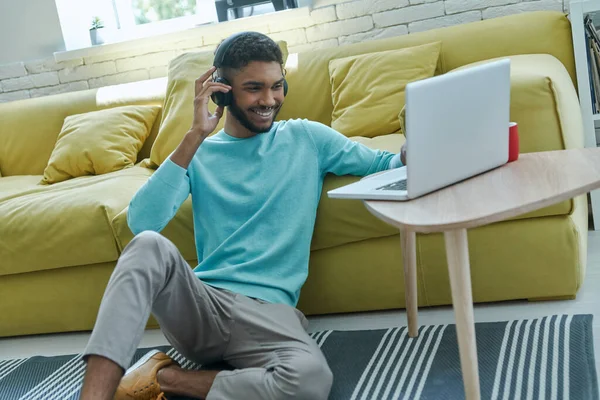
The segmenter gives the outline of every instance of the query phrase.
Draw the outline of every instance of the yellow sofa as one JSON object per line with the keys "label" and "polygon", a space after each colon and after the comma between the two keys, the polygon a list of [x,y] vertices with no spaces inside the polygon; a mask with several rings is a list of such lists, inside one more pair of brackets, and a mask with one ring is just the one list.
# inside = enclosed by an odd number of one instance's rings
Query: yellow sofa
{"label": "yellow sofa", "polygon": [[[132,196],[153,172],[146,163],[105,175],[82,177],[47,186],[38,185],[65,117],[69,115],[128,104],[164,104],[166,79],[143,82],[0,104],[0,276],[0,336],[87,330],[92,329],[104,289],[121,251],[133,236],[126,224],[127,205]],[[287,68],[290,91],[279,118],[305,118],[331,124],[332,104],[327,61],[356,54],[403,48],[436,41],[442,42],[437,74],[493,58],[511,56],[511,119],[520,124],[521,152],[528,152],[583,147],[583,132],[575,85],[575,70],[569,20],[564,14],[555,12],[534,12],[398,37],[291,55],[296,65]],[[515,299],[574,298],[585,275],[587,235],[587,204],[585,195],[530,214],[469,232],[473,295],[476,303]],[[319,204],[311,252],[309,277],[301,293],[299,308],[309,315],[400,308],[404,307],[403,275],[398,232],[370,215],[359,201],[330,199],[323,195]],[[451,300],[442,235],[418,235],[417,248],[419,306],[451,304]],[[197,263],[189,198],[162,233],[176,243],[192,267]],[[353,137],[369,146],[397,152],[404,139],[397,133],[371,138]],[[138,157],[140,162],[148,158],[160,124],[160,115]],[[323,192],[359,178],[327,176]]]}

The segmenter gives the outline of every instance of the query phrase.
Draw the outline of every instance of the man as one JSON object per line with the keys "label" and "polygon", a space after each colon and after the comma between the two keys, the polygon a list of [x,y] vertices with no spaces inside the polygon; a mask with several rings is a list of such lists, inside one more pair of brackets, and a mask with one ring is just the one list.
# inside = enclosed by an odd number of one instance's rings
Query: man
{"label": "man", "polygon": [[[229,45],[218,72],[213,66],[196,81],[193,124],[177,148],[132,199],[128,213],[129,226],[136,236],[124,250],[107,287],[93,332],[84,354],[87,366],[81,398],[86,399],[126,399],[161,399],[164,393],[207,399],[327,399],[334,378],[321,351],[305,330],[309,323],[296,306],[300,290],[307,277],[310,245],[323,179],[327,173],[366,175],[402,165],[399,155],[373,150],[351,141],[325,125],[305,120],[274,121],[284,101],[284,79],[282,54],[277,44],[265,35],[249,32],[237,37]],[[150,353],[123,377],[143,334],[150,312],[157,319],[165,336],[176,350],[190,360],[204,365],[223,360],[235,368],[231,371],[188,371],[182,369],[164,353]],[[159,234],[191,192],[195,234],[199,265],[192,271],[176,247]],[[210,137],[224,112],[222,105],[211,115],[208,110],[209,98],[216,92],[233,94],[224,129]],[[210,75],[216,72],[228,83],[214,82]]]}

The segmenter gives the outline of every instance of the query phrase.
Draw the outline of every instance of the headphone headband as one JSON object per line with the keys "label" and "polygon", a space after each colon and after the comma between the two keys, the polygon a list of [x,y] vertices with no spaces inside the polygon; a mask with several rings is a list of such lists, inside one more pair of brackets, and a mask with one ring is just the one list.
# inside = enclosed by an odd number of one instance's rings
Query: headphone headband
{"label": "headphone headband", "polygon": [[236,40],[240,37],[251,32],[242,31],[234,34],[225,39],[218,47],[215,55],[213,65],[219,69],[222,65],[227,51]]}

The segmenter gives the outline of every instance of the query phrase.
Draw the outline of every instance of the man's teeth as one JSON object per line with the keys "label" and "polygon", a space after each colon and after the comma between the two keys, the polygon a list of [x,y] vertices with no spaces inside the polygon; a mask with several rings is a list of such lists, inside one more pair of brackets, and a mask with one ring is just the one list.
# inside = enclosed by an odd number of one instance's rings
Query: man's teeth
{"label": "man's teeth", "polygon": [[253,112],[254,112],[261,116],[266,117],[270,116],[272,114],[273,108],[269,108],[261,111],[254,109],[253,108]]}

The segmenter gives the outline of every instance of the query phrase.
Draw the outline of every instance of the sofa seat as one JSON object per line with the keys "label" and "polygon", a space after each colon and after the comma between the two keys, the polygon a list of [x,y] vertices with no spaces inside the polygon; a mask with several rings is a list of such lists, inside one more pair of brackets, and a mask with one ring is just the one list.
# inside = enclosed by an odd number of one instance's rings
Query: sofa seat
{"label": "sofa seat", "polygon": [[3,257],[0,267],[0,275],[7,275],[113,261],[118,260],[119,252],[110,223],[113,217],[126,208],[131,198],[149,177],[153,171],[139,167],[133,167],[112,173],[97,176],[81,177],[50,185],[38,185],[41,176],[17,176],[0,178],[0,253]]}
{"label": "sofa seat", "polygon": [[30,190],[36,189],[40,186],[36,185],[41,181],[42,177],[41,175],[26,175],[22,176],[0,177],[0,203],[6,200],[20,195]]}

